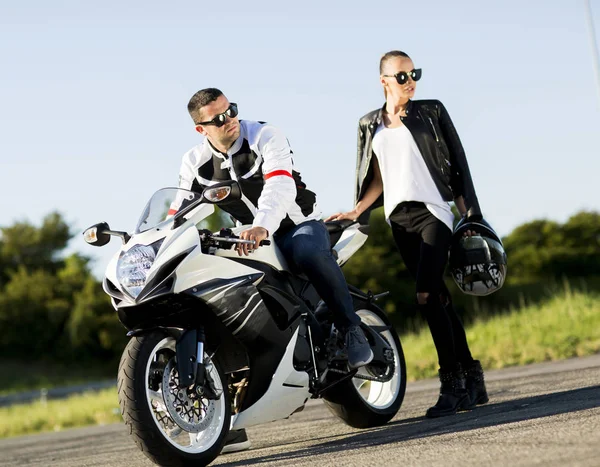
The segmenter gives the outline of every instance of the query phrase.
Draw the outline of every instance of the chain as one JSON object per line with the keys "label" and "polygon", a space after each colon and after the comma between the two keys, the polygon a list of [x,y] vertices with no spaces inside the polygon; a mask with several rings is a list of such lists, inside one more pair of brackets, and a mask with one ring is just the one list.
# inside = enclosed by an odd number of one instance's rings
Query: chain
{"label": "chain", "polygon": [[[395,372],[395,366],[393,353],[390,357],[387,353],[390,350],[386,350],[386,356],[390,360],[388,364],[388,370],[385,376],[381,377],[378,377],[370,375],[361,374],[357,373],[352,377],[364,380],[383,383],[390,381],[393,377]],[[341,370],[328,366],[329,371],[337,374],[348,375],[348,371]],[[335,345],[333,340],[330,340],[328,347],[329,352],[335,352]],[[381,336],[386,342],[389,346],[389,341],[383,336]]]}
{"label": "chain", "polygon": [[[394,374],[395,370],[395,365],[391,362],[388,367],[392,371],[389,371],[389,376],[380,377],[376,377],[371,375],[366,375],[357,373],[352,377],[355,378],[361,379],[369,381],[385,383],[391,380]],[[349,372],[329,367],[328,370],[333,373],[347,375]]]}

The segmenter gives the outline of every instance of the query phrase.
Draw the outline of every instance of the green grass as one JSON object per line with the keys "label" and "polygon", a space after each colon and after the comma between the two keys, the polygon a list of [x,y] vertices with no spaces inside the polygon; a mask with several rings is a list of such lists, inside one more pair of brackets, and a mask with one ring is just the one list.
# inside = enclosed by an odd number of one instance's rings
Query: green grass
{"label": "green grass", "polygon": [[22,404],[0,408],[0,438],[36,433],[46,431],[57,431],[69,428],[89,425],[113,423],[122,420],[118,406],[116,387],[96,392],[92,392],[70,397],[63,400],[52,400],[45,403],[38,401],[34,403]]}
{"label": "green grass", "polygon": [[97,364],[85,366],[79,366],[63,364],[52,362],[19,361],[15,360],[0,359],[0,395],[6,395],[12,393],[39,389],[44,388],[48,389],[57,387],[74,385],[94,381],[106,379],[116,379],[117,363],[100,368]]}
{"label": "green grass", "polygon": [[[588,355],[600,352],[600,295],[591,293],[571,292],[567,287],[563,292],[543,303],[512,310],[507,313],[475,322],[467,328],[467,338],[474,358],[481,360],[484,370]],[[402,342],[407,364],[407,378],[413,380],[436,376],[438,367],[435,349],[428,328],[416,334],[409,334],[402,337]]]}
{"label": "green grass", "polygon": [[[588,355],[600,352],[600,295],[592,293],[571,292],[567,286],[563,292],[541,304],[529,306],[475,322],[467,330],[467,335],[473,355],[482,361],[484,369],[498,368]],[[118,407],[116,387],[98,392],[75,396],[63,400],[17,405],[0,409],[0,438],[44,431],[53,431],[86,425],[121,421]],[[412,380],[437,376],[437,358],[429,331],[425,329],[417,334],[409,334],[401,337],[406,357],[408,378]]]}

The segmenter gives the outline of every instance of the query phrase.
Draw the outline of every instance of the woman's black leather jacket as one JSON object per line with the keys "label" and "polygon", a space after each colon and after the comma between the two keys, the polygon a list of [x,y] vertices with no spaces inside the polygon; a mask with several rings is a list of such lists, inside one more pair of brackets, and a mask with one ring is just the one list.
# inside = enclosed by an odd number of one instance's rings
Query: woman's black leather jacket
{"label": "woman's black leather jacket", "polygon": [[[456,130],[444,105],[439,100],[417,100],[409,101],[406,111],[406,117],[401,117],[402,122],[412,134],[433,179],[443,199],[448,202],[462,195],[467,209],[467,218],[481,216],[481,212],[466,158],[464,150]],[[355,204],[362,198],[373,178],[373,157],[372,142],[377,128],[382,122],[383,107],[364,115],[359,121],[355,195]],[[358,219],[362,224],[368,221],[369,211],[383,204],[383,195]]]}

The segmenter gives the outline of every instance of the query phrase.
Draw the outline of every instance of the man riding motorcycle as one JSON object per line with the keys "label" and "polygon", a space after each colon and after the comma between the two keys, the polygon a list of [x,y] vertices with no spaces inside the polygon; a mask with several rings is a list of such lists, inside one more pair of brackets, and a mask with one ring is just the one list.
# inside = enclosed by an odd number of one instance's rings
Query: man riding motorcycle
{"label": "man riding motorcycle", "polygon": [[[237,180],[242,190],[242,199],[221,206],[241,224],[251,224],[252,228],[242,232],[239,237],[256,243],[238,245],[238,254],[248,256],[262,241],[270,237],[274,240],[291,268],[307,277],[325,303],[333,313],[336,328],[344,336],[349,368],[357,368],[372,362],[373,353],[360,326],[360,319],[354,311],[351,297],[342,272],[332,254],[328,232],[320,217],[315,194],[307,189],[293,165],[291,148],[285,136],[276,128],[263,122],[239,120],[237,105],[230,102],[219,89],[209,88],[194,93],[187,106],[197,132],[205,136],[205,140],[184,155],[180,171],[179,187],[199,193],[206,187],[227,180]],[[250,448],[244,430],[230,432],[223,453]]]}

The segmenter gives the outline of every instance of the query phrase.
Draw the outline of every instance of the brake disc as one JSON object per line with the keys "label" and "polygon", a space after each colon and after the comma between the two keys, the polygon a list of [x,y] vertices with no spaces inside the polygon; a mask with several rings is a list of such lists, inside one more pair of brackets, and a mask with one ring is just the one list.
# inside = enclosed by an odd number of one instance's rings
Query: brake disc
{"label": "brake disc", "polygon": [[163,397],[167,411],[175,423],[184,430],[191,433],[197,433],[202,431],[208,427],[214,419],[216,408],[215,402],[201,397],[197,395],[193,388],[186,387],[182,388],[179,387],[179,377],[174,357],[169,360],[164,370],[162,382],[162,387]]}

